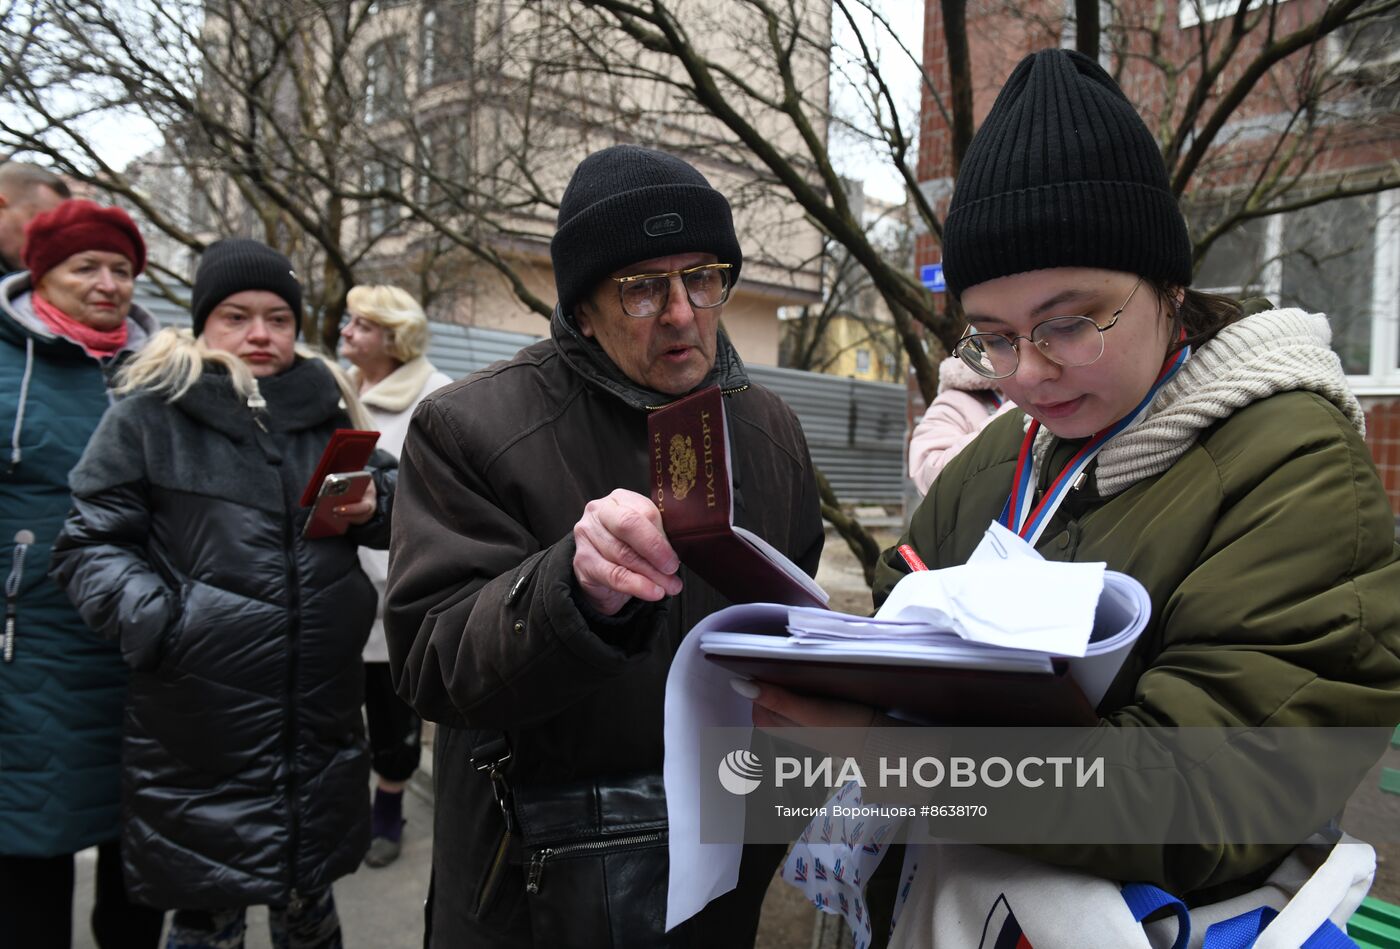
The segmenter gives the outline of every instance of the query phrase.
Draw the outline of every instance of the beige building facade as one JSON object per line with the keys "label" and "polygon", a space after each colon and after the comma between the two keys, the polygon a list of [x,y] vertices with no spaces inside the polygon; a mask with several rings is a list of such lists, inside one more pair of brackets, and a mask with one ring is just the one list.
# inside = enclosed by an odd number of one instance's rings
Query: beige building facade
{"label": "beige building facade", "polygon": [[[623,142],[661,148],[692,161],[731,201],[745,258],[742,276],[724,311],[724,324],[744,360],[761,365],[778,364],[779,309],[817,301],[822,293],[822,236],[749,154],[668,79],[675,78],[670,63],[641,52],[594,15],[565,0],[486,2],[475,0],[417,0],[377,6],[360,45],[366,133],[381,154],[365,163],[365,189],[394,188],[410,196],[410,206],[371,209],[343,226],[384,234],[362,268],[383,280],[416,267],[434,319],[542,336],[548,330],[542,316],[522,301],[502,267],[543,304],[553,306],[555,295],[548,243],[558,202],[573,168],[588,152]],[[703,4],[684,1],[675,4],[691,35],[710,35],[708,54],[736,71],[745,66],[743,5],[719,0]],[[817,45],[799,64],[807,94],[824,98],[829,64]],[[460,228],[502,266],[460,249],[434,255],[443,225]],[[830,4],[799,4],[808,36],[830,38]],[[777,115],[752,117],[779,147],[798,148],[797,133]]]}

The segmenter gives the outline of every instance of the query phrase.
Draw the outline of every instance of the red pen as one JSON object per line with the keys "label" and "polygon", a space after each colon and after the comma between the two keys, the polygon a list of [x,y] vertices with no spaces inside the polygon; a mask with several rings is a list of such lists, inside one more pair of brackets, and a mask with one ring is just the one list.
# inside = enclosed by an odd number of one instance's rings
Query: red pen
{"label": "red pen", "polygon": [[927,571],[928,568],[911,545],[903,544],[898,546],[897,551],[901,557],[910,568],[911,572]]}

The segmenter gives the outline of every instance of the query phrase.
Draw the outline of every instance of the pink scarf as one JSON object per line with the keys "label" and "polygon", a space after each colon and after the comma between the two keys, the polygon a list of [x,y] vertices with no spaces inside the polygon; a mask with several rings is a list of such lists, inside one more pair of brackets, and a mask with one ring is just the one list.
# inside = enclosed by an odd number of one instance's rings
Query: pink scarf
{"label": "pink scarf", "polygon": [[46,326],[55,333],[80,345],[89,356],[100,359],[114,355],[126,345],[128,338],[128,325],[125,318],[118,327],[110,330],[99,330],[73,319],[37,293],[31,296],[34,311]]}

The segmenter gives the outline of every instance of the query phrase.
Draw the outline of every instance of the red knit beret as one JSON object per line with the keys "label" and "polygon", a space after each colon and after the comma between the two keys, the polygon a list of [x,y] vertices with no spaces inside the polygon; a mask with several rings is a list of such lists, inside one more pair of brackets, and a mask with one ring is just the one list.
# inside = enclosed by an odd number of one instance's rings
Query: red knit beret
{"label": "red knit beret", "polygon": [[116,207],[106,207],[87,200],[73,199],[62,202],[54,209],[35,216],[26,227],[21,260],[31,276],[31,283],[36,285],[45,273],[74,254],[93,250],[113,252],[124,256],[133,264],[133,276],[143,271],[146,260],[146,246],[137,226],[125,211]]}

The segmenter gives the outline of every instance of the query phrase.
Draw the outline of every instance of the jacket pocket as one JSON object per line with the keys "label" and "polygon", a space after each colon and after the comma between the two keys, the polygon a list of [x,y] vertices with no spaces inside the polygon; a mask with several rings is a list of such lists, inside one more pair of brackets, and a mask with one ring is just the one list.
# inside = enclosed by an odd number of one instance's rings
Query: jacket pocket
{"label": "jacket pocket", "polygon": [[669,867],[666,825],[653,823],[609,838],[563,842],[527,851],[526,883],[533,941],[536,947],[600,946],[623,945],[637,949],[666,946],[665,909]]}
{"label": "jacket pocket", "polygon": [[172,619],[153,644],[147,649],[148,656],[143,664],[146,668],[137,670],[154,669],[162,673],[175,671],[176,666],[173,657],[183,639],[189,613],[189,604],[194,584],[189,579],[180,581],[174,592],[175,600]]}
{"label": "jacket pocket", "polygon": [[173,670],[168,658],[172,651],[172,644],[179,638],[186,614],[185,603],[189,595],[189,583],[184,582],[177,585],[169,581],[153,591],[153,597],[164,601],[158,607],[146,602],[135,605],[130,612],[124,612],[119,625],[119,644],[124,662],[132,672],[151,673],[164,678]]}
{"label": "jacket pocket", "polygon": [[546,548],[528,557],[517,569],[507,590],[505,601],[505,606],[514,606],[519,600],[534,573],[550,548]]}
{"label": "jacket pocket", "polygon": [[662,777],[659,772],[550,785],[515,787],[514,804],[523,843],[526,876],[525,883],[533,943],[537,947],[601,947],[624,945],[632,949],[668,946],[665,931],[666,892],[669,873],[667,815]]}

